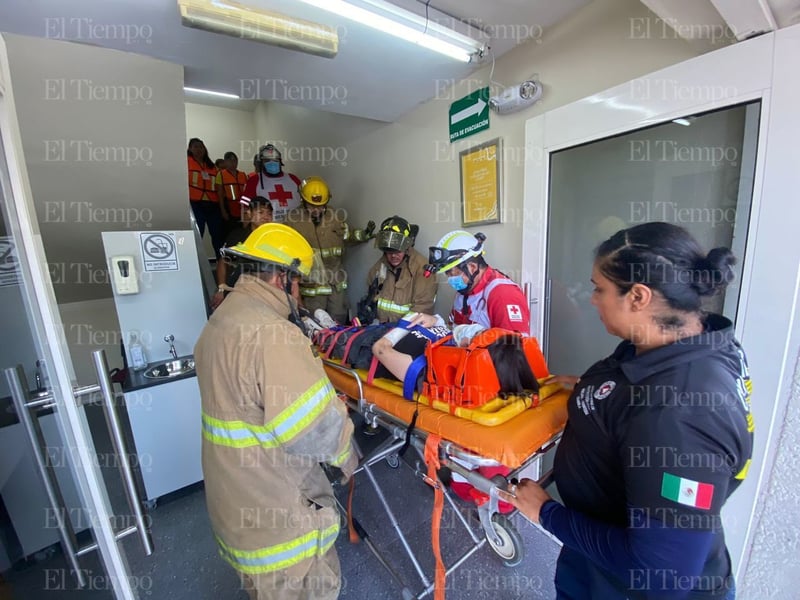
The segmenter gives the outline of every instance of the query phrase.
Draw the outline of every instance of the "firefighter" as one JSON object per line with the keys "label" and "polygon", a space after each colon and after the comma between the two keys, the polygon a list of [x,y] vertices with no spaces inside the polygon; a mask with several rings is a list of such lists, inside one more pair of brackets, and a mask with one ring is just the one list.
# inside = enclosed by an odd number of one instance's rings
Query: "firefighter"
{"label": "firefighter", "polygon": [[306,335],[287,319],[298,312],[290,294],[293,274],[306,275],[311,271],[313,251],[301,235],[285,225],[271,223],[260,226],[244,242],[222,251],[250,264],[250,273],[241,275],[230,295],[210,317],[194,350],[202,402],[203,462],[206,498],[211,523],[223,558],[239,572],[251,600],[336,599],[340,589],[340,568],[334,545],[340,523],[331,486],[319,462],[341,469],[343,479],[349,478],[356,466],[356,455],[351,445],[353,427]]}
{"label": "firefighter", "polygon": [[409,224],[405,219],[395,215],[383,221],[376,236],[375,246],[383,252],[383,256],[374,264],[367,275],[368,291],[367,296],[360,306],[359,317],[365,325],[377,318],[381,323],[394,323],[410,312],[432,314],[437,288],[436,278],[424,277],[426,259],[413,248],[418,226]]}
{"label": "firefighter", "polygon": [[[302,181],[298,188],[303,205],[289,212],[286,218],[286,224],[300,233],[308,242],[314,250],[314,267],[312,273],[301,281],[300,291],[305,307],[312,313],[320,309],[325,310],[336,322],[343,323],[348,321],[347,284],[347,275],[343,267],[344,244],[351,241],[349,226],[337,210],[330,210],[329,203],[331,196],[328,185],[321,177],[312,176]],[[360,232],[352,241],[365,241],[368,236]]]}

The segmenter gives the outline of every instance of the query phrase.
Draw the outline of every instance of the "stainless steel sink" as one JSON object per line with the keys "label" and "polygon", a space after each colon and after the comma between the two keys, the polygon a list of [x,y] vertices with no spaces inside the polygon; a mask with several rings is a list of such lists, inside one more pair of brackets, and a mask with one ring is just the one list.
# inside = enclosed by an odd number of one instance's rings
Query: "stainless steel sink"
{"label": "stainless steel sink", "polygon": [[182,359],[180,360],[173,360],[160,363],[148,367],[144,372],[145,377],[151,379],[165,379],[175,377],[193,372],[195,369],[195,363],[194,359]]}

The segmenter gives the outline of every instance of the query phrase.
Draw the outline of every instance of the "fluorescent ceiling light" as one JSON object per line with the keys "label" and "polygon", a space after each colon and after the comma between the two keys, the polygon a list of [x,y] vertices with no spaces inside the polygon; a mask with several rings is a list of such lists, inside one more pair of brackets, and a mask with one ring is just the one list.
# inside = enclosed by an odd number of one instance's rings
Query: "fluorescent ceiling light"
{"label": "fluorescent ceiling light", "polygon": [[282,47],[328,58],[334,58],[338,51],[339,38],[337,32],[332,27],[284,15],[280,13],[247,7],[232,0],[177,0],[179,10],[183,25],[203,30]]}
{"label": "fluorescent ceiling light", "polygon": [[305,3],[424,47],[463,62],[469,62],[473,57],[482,55],[485,48],[483,43],[441,25],[434,21],[381,0],[299,0]]}
{"label": "fluorescent ceiling light", "polygon": [[188,87],[184,86],[183,88],[185,92],[196,93],[221,97],[232,99],[240,99],[240,96],[235,94],[220,92],[198,88]]}
{"label": "fluorescent ceiling light", "polygon": [[684,118],[677,118],[679,119],[675,119],[671,122],[684,126],[689,126],[692,124],[691,123],[688,119]]}

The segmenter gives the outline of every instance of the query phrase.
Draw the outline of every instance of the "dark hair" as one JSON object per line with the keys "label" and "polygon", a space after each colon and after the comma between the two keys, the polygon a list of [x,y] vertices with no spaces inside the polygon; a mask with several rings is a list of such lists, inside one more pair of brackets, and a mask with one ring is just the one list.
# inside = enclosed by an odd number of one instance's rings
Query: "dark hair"
{"label": "dark hair", "polygon": [[215,164],[211,160],[209,157],[207,148],[202,140],[198,138],[191,138],[188,143],[187,148],[187,156],[193,156],[191,149],[192,144],[199,142],[203,146],[205,153],[201,161],[204,166],[211,168],[215,168]]}
{"label": "dark hair", "polygon": [[271,201],[265,197],[261,196],[255,196],[250,202],[248,206],[251,209],[267,207],[273,213],[273,207]]}
{"label": "dark hair", "polygon": [[538,393],[539,385],[522,347],[522,338],[518,335],[509,334],[502,336],[486,347],[494,365],[500,386],[499,395],[503,397],[510,395],[519,395],[529,393]]}
{"label": "dark hair", "polygon": [[699,312],[701,308],[701,298],[713,295],[723,290],[734,278],[733,266],[736,260],[729,248],[716,248],[705,254],[695,239],[684,228],[664,222],[653,222],[639,225],[619,231],[599,246],[596,251],[596,266],[602,274],[616,285],[624,295],[634,284],[640,283],[660,293],[672,309],[685,312]]}
{"label": "dark hair", "polygon": [[461,263],[458,266],[464,265],[465,268],[467,264],[472,263],[476,264],[479,268],[488,267],[488,263],[487,263],[482,255],[479,256],[471,257]]}
{"label": "dark hair", "polygon": [[224,155],[224,159],[227,160],[234,159],[238,161],[238,157],[235,153],[231,151],[227,151]]}

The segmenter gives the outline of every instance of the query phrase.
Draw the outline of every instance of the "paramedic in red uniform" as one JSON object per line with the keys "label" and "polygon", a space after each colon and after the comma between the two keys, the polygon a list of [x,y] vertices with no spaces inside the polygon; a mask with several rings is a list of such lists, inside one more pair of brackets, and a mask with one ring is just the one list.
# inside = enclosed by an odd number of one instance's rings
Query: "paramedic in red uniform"
{"label": "paramedic in red uniform", "polygon": [[[449,284],[458,294],[449,318],[454,325],[478,323],[486,328],[502,328],[530,335],[530,313],[525,295],[517,284],[501,272],[489,266],[483,258],[485,237],[482,233],[474,235],[462,230],[455,230],[443,236],[436,246],[430,247],[428,271],[432,273],[445,272]],[[420,315],[413,320],[413,324],[431,328],[436,322],[432,315]]]}
{"label": "paramedic in red uniform", "polygon": [[273,144],[268,144],[260,147],[255,163],[256,171],[247,181],[243,194],[249,198],[260,196],[268,198],[273,206],[273,222],[282,223],[286,221],[286,216],[288,212],[301,206],[301,199],[297,189],[302,182],[297,176],[283,171],[282,155]]}
{"label": "paramedic in red uniform", "polygon": [[[455,230],[442,237],[437,244],[429,249],[429,264],[425,269],[430,273],[445,273],[449,284],[457,293],[450,316],[453,325],[477,325],[487,328],[501,328],[515,331],[527,336],[530,332],[530,313],[525,295],[517,284],[501,272],[489,266],[484,259],[486,237],[481,232],[475,235],[463,230]],[[454,492],[464,499],[468,499],[471,487],[463,477],[453,473],[451,486]],[[411,319],[411,324],[430,328],[436,325],[437,316],[422,314]],[[506,475],[511,471],[506,467],[479,467],[479,473],[488,478],[498,475]],[[500,512],[513,510],[510,506],[501,503]]]}
{"label": "paramedic in red uniform", "polygon": [[754,426],[750,409],[751,381],[745,355],[727,318],[701,310],[702,299],[722,291],[733,278],[734,257],[727,248],[717,248],[706,254],[686,230],[668,223],[647,223],[619,231],[597,248],[592,276],[592,302],[609,333],[623,339],[614,352],[571,381],[575,386],[568,405],[568,423],[555,457],[554,476],[563,504],[552,499],[540,486],[526,478],[499,495],[563,542],[554,578],[558,599],[734,599],[735,585],[720,512],[726,501],[746,477],[751,459]]}

